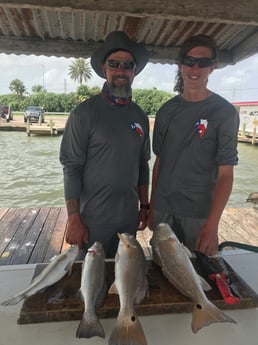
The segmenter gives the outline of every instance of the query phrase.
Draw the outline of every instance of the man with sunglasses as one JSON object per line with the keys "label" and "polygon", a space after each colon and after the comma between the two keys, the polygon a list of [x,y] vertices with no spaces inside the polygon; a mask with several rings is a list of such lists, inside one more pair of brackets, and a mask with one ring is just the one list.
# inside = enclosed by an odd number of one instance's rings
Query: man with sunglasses
{"label": "man with sunglasses", "polygon": [[147,222],[149,170],[148,161],[150,157],[149,124],[148,117],[131,99],[131,85],[135,76],[139,74],[145,66],[148,60],[148,53],[144,46],[133,41],[122,31],[114,31],[109,34],[102,45],[94,53],[91,58],[92,67],[98,75],[106,80],[101,93],[81,103],[71,114],[67,122],[60,149],[60,160],[64,167],[64,188],[68,217],[66,240],[69,244],[78,244],[82,251],[81,259],[88,249],[96,240],[103,245],[106,256],[111,258],[115,256],[119,239],[117,233],[126,232],[136,235],[137,230],[144,230]]}
{"label": "man with sunglasses", "polygon": [[217,51],[215,42],[211,37],[204,35],[197,35],[186,40],[183,44],[179,54],[178,63],[178,72],[174,90],[180,93],[161,107],[156,116],[153,138],[153,150],[156,156],[153,171],[153,176],[149,218],[149,227],[155,230],[155,226],[161,222],[167,222],[172,228],[178,237],[191,251],[198,250],[208,255],[214,255],[218,249],[218,227],[221,216],[231,192],[233,181],[233,168],[237,163],[237,137],[239,122],[238,115],[234,107],[224,99],[207,88],[208,78],[216,66]]}

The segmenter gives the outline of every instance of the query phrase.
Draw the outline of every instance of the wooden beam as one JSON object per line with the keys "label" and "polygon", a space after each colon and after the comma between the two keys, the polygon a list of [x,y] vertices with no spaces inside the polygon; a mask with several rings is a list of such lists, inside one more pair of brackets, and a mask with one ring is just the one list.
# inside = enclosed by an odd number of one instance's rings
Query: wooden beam
{"label": "wooden beam", "polygon": [[[92,54],[102,43],[100,42],[88,42],[68,40],[44,39],[28,37],[12,37],[0,36],[0,53],[22,55],[20,54],[31,55],[38,55],[74,58],[90,58]],[[167,63],[172,64],[176,63],[179,49],[178,47],[155,47],[146,45],[150,55],[149,61],[155,63]],[[218,67],[222,67],[229,64],[234,64],[230,53],[224,51],[218,52],[219,58],[219,62]]]}

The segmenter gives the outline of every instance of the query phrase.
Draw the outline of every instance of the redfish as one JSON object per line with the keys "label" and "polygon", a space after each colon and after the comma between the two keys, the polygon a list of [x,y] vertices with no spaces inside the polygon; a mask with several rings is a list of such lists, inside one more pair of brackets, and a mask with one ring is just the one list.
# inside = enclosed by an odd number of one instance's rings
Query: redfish
{"label": "redfish", "polygon": [[170,283],[176,287],[182,294],[192,299],[194,305],[192,319],[192,330],[194,333],[198,332],[201,328],[216,322],[228,322],[237,323],[215,306],[206,296],[203,290],[207,290],[211,288],[206,281],[199,276],[193,266],[186,249],[179,241],[175,234],[172,230],[169,225],[165,223],[160,223],[154,230],[150,242],[153,252],[153,259],[156,264],[160,266],[163,273]]}

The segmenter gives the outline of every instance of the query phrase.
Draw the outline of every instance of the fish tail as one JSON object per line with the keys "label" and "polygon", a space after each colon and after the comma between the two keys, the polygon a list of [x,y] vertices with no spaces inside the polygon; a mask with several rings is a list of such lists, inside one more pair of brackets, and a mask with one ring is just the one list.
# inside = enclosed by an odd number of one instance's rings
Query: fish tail
{"label": "fish tail", "polygon": [[18,295],[7,300],[3,302],[1,302],[1,305],[5,306],[18,304],[21,300],[25,298],[26,296],[22,294]]}
{"label": "fish tail", "polygon": [[197,333],[200,329],[213,323],[220,322],[227,322],[236,323],[236,321],[229,317],[212,303],[208,301],[209,302],[202,305],[198,304],[195,304],[193,312],[192,321],[192,329],[193,333]]}
{"label": "fish tail", "polygon": [[105,338],[105,333],[103,328],[97,316],[95,315],[93,316],[88,313],[84,313],[77,329],[76,336],[78,338],[90,338],[95,336],[99,336],[100,337]]}
{"label": "fish tail", "polygon": [[120,312],[117,318],[116,324],[110,336],[108,345],[147,345],[147,343],[142,327],[136,314],[134,313],[129,317],[123,317],[125,316],[121,313]]}

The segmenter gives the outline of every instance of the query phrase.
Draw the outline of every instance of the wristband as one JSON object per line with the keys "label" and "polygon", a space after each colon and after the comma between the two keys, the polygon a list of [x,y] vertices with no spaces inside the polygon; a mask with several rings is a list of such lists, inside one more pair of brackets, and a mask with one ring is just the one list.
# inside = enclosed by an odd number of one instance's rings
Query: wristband
{"label": "wristband", "polygon": [[140,207],[140,209],[144,209],[149,210],[150,208],[149,202],[148,204],[142,204],[141,202]]}

